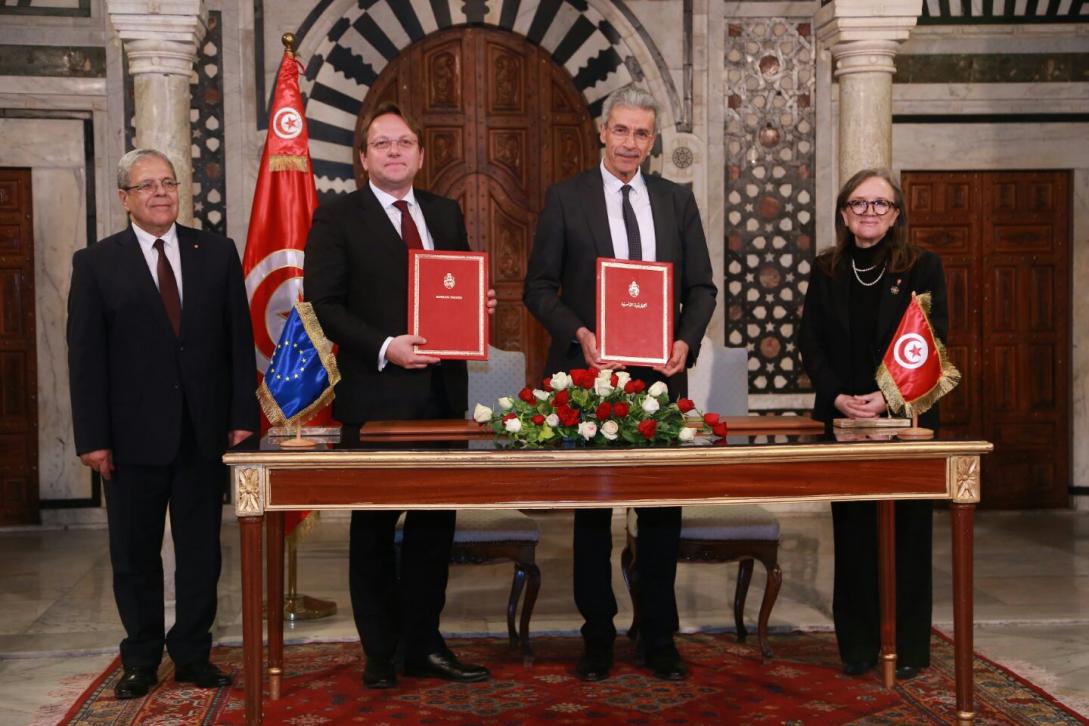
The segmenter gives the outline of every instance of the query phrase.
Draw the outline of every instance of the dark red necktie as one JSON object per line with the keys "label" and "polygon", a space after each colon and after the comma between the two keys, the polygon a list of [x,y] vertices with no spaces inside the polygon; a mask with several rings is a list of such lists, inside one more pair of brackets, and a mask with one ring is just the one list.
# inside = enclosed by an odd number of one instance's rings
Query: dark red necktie
{"label": "dark red necktie", "polygon": [[404,199],[393,202],[394,206],[401,212],[401,235],[404,242],[409,249],[423,249],[422,240],[418,229],[409,211],[408,204]]}
{"label": "dark red necktie", "polygon": [[180,296],[175,276],[164,249],[164,243],[162,239],[156,239],[154,246],[158,253],[157,274],[159,291],[168,317],[176,337],[180,336],[181,310]]}

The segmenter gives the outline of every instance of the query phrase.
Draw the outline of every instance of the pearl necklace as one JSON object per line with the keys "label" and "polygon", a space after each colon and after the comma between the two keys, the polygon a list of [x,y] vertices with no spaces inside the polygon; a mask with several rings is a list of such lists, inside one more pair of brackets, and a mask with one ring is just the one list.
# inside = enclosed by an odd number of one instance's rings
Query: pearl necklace
{"label": "pearl necklace", "polygon": [[886,268],[884,264],[881,266],[881,270],[877,276],[873,281],[867,282],[863,281],[859,274],[861,272],[869,272],[876,268],[876,264],[870,266],[865,268],[859,268],[852,258],[851,263],[853,272],[856,279],[861,286],[870,287],[876,285],[882,278]]}

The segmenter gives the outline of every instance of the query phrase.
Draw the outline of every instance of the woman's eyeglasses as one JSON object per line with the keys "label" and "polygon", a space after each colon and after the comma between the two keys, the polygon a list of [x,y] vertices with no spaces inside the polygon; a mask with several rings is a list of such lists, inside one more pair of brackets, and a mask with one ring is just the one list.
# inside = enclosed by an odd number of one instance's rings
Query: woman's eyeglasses
{"label": "woman's eyeglasses", "polygon": [[867,214],[867,210],[872,209],[873,213],[879,216],[886,214],[896,206],[891,201],[883,199],[878,199],[870,201],[859,199],[854,199],[846,201],[845,206],[857,215]]}

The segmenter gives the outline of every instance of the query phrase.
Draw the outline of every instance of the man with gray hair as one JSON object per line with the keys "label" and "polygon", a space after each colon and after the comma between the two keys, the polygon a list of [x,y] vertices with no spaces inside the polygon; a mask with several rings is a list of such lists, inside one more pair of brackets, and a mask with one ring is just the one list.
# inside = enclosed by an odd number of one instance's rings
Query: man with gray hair
{"label": "man with gray hair", "polygon": [[[132,223],[122,231],[75,253],[68,305],[67,337],[75,446],[82,462],[104,480],[115,600],[126,635],[120,645],[123,674],[114,689],[117,699],[143,698],[156,683],[164,644],[175,665],[174,680],[201,688],[227,687],[232,679],[209,661],[221,560],[219,535],[226,470],[220,460],[225,449],[242,441],[259,428],[251,323],[238,254],[232,240],[177,224],[179,184],[171,161],[157,150],[138,149],[123,155],[118,168],[118,196]],[[168,505],[175,547],[176,619],[169,632],[165,632],[163,570],[160,554]]]}
{"label": "man with gray hair", "polygon": [[[630,377],[649,383],[667,381],[672,396],[685,396],[687,389],[686,369],[695,363],[702,337],[714,311],[716,292],[706,241],[694,197],[688,189],[657,176],[645,176],[640,169],[652,149],[657,132],[658,105],[648,92],[630,85],[611,94],[606,101],[599,135],[605,151],[600,166],[550,187],[539,221],[525,281],[524,304],[552,335],[546,374],[584,367],[613,370],[624,366],[600,360],[595,333],[595,281],[597,257],[668,261],[674,266],[674,341],[670,358],[663,366],[629,368]],[[682,680],[687,672],[672,639],[678,623],[674,586],[681,520],[680,507],[636,508],[638,519],[636,570],[641,655],[654,675],[665,680]],[[611,509],[578,509],[575,515],[574,550],[574,590],[576,603],[586,622],[582,628],[585,650],[576,667],[577,676],[590,682],[607,678],[611,669],[617,607],[611,584]]]}

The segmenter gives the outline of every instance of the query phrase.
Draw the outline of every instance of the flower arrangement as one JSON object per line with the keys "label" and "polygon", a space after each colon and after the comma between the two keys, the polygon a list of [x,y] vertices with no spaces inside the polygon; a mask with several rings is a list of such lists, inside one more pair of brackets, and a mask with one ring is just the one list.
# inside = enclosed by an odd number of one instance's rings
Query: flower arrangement
{"label": "flower arrangement", "polygon": [[589,368],[556,373],[544,380],[542,389],[523,388],[516,396],[498,398],[499,411],[477,403],[473,413],[474,421],[491,427],[497,436],[505,436],[520,448],[543,448],[568,442],[590,446],[647,446],[692,441],[699,432],[723,437],[727,434],[726,425],[716,413],[700,413],[690,399],[684,398],[670,403],[667,384],[659,381],[647,387],[643,381],[634,379],[626,372]]}

